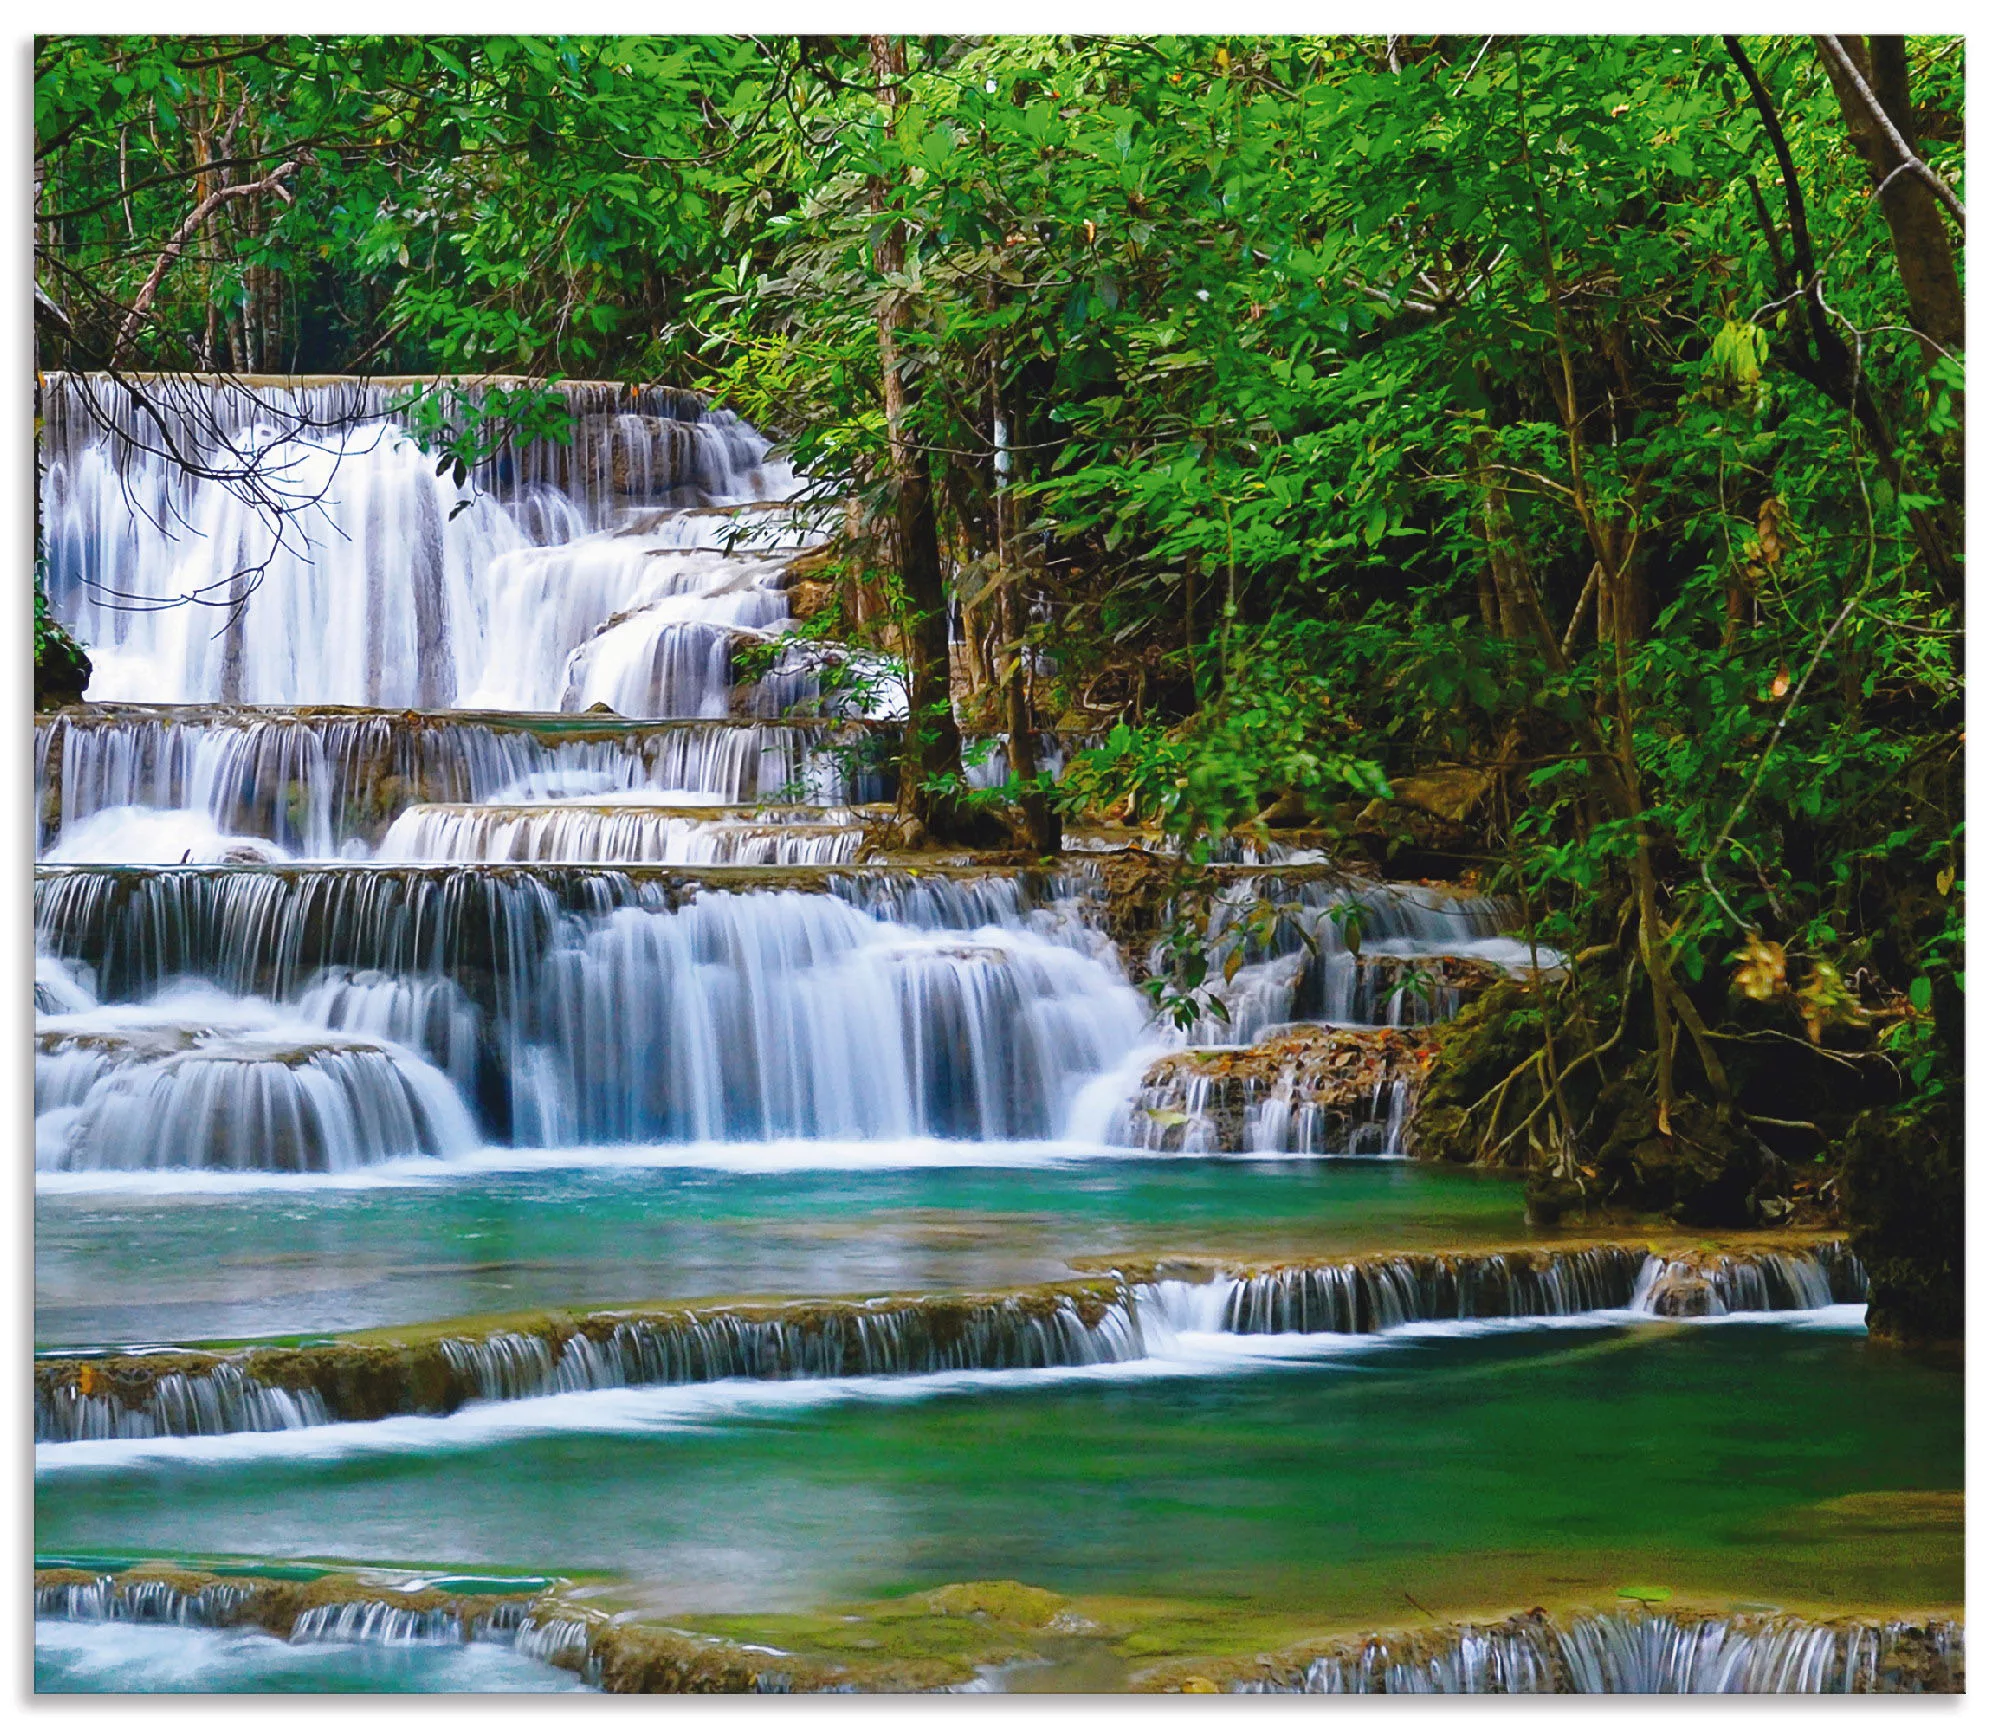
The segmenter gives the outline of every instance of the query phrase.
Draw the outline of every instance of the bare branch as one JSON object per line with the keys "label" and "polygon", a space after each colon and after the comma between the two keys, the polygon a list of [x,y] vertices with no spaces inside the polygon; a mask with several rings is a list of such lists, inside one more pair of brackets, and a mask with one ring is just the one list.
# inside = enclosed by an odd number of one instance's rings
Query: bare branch
{"label": "bare branch", "polygon": [[232,199],[274,193],[289,200],[281,182],[298,168],[296,158],[282,163],[261,181],[219,188],[200,201],[165,246],[139,292],[114,344],[111,361],[116,368],[126,357],[165,276],[201,224],[224,203]]}

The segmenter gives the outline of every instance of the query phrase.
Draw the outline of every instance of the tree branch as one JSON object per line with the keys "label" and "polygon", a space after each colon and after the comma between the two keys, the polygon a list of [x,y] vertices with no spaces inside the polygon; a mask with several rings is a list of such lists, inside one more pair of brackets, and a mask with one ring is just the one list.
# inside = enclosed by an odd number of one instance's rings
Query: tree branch
{"label": "tree branch", "polygon": [[298,168],[297,160],[287,160],[260,181],[219,188],[197,204],[161,252],[126,317],[113,348],[110,364],[115,368],[123,362],[169,269],[177,260],[196,231],[217,208],[231,199],[274,193],[288,198],[281,182]]}

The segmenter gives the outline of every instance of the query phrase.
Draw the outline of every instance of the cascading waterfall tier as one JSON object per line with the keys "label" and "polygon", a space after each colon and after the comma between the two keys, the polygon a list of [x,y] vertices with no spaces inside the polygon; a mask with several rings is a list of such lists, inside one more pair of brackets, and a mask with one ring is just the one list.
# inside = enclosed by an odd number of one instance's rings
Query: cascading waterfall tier
{"label": "cascading waterfall tier", "polygon": [[925,930],[973,931],[994,924],[1034,928],[1093,952],[1102,947],[1078,935],[1088,910],[1089,877],[1066,869],[1007,871],[956,868],[806,867],[775,869],[510,864],[475,867],[399,865],[132,868],[113,866],[42,867],[36,873],[37,952],[63,964],[91,968],[102,1001],[141,1000],[175,977],[204,977],[232,993],[290,999],[328,966],[453,978],[488,1007],[531,982],[550,951],[575,931],[570,919],[599,919],[621,909],[675,911],[701,894],[820,894],[883,919]]}
{"label": "cascading waterfall tier", "polygon": [[268,1393],[284,1393],[304,1421],[366,1421],[399,1414],[445,1414],[473,1401],[509,1400],[624,1386],[697,1384],[726,1378],[819,1379],[991,1369],[1071,1367],[1133,1359],[1145,1353],[1129,1291],[1119,1279],[1101,1279],[990,1296],[932,1296],[740,1306],[711,1305],[548,1317],[529,1331],[502,1328],[407,1343],[362,1339],[293,1348],[255,1347],[232,1356],[176,1351],[41,1359],[36,1366],[38,1441],[266,1431],[299,1423],[272,1420]]}
{"label": "cascading waterfall tier", "polygon": [[[557,385],[572,439],[508,444],[460,482],[411,433],[410,388],[358,381],[280,385],[54,374],[43,381],[43,513],[51,606],[93,656],[92,696],[105,699],[562,707],[565,687],[586,707],[594,674],[569,660],[624,610],[675,593],[680,608],[622,636],[606,673],[638,714],[714,713],[715,640],[722,640],[726,713],[727,629],[775,625],[787,608],[768,570],[723,554],[658,586],[631,566],[726,538],[807,545],[775,512],[747,525],[709,508],[663,517],[661,506],[708,507],[783,499],[797,482],[753,429],[680,393]],[[680,643],[698,626],[700,665],[666,647],[643,669],[648,644]],[[479,383],[459,390],[460,403],[502,387]]]}
{"label": "cascading waterfall tier", "polygon": [[[1783,1612],[1580,1610],[1554,1615],[1538,1609],[1500,1622],[1443,1625],[1349,1639],[1244,1663],[1170,1664],[1138,1678],[1144,1689],[1316,1693],[1950,1693],[1964,1690],[1964,1631],[1959,1620],[1885,1615],[1816,1619]],[[498,1581],[407,1579],[328,1574],[308,1582],[258,1576],[220,1578],[184,1567],[159,1575],[43,1565],[35,1573],[36,1619],[258,1630],[295,1644],[356,1643],[393,1646],[494,1643],[574,1671],[606,1690],[784,1692],[880,1687],[865,1658],[835,1663],[619,1619],[574,1599],[560,1581],[522,1580],[512,1594],[495,1594]],[[949,1592],[928,1597],[937,1613]]]}
{"label": "cascading waterfall tier", "polygon": [[[1169,1353],[1180,1333],[1377,1333],[1420,1322],[1542,1318],[1622,1311],[1660,1316],[1808,1308],[1864,1299],[1866,1276],[1845,1243],[1826,1240],[1773,1248],[1652,1254],[1644,1246],[1618,1244],[1441,1255],[1389,1255],[1319,1264],[1218,1270],[1207,1279],[1138,1266],[1078,1281],[986,1296],[919,1296],[759,1305],[710,1304],[565,1315],[406,1342],[390,1333],[297,1347],[253,1346],[229,1353],[165,1350],[118,1354],[49,1353],[35,1363],[37,1441],[258,1432],[325,1421],[367,1421],[400,1414],[446,1414],[470,1402],[523,1399],[619,1387],[697,1384],[725,1378],[810,1379],[1089,1366]],[[1658,1303],[1665,1276],[1708,1283],[1711,1307]]]}
{"label": "cascading waterfall tier", "polygon": [[[1560,1316],[1619,1309],[1663,1317],[1800,1310],[1864,1301],[1866,1274],[1848,1246],[1836,1239],[1810,1244],[1733,1252],[1682,1250],[1659,1256],[1638,1245],[1608,1244],[1542,1250],[1514,1249],[1487,1254],[1403,1254],[1240,1272],[1232,1276],[1222,1318],[1222,1329],[1245,1334],[1378,1332],[1419,1321]],[[1698,1299],[1681,1293],[1697,1286],[1706,1294]]]}
{"label": "cascading waterfall tier", "polygon": [[[83,1106],[99,1084],[130,1100],[142,1082],[112,1072],[152,1051],[119,1039],[121,1028],[174,1020],[179,1043],[142,1074],[210,1099],[215,1133],[267,1091],[318,1087],[331,1067],[400,1076],[413,1091],[447,1069],[490,1130],[523,1145],[826,1137],[1052,1138],[1079,1089],[1122,1059],[1145,1035],[1145,1006],[1118,972],[1109,944],[1072,913],[1061,872],[1031,882],[991,873],[820,870],[813,891],[739,891],[798,879],[737,868],[710,877],[658,869],[361,867],[44,870],[40,944],[52,961],[90,965],[108,1007],[42,1022],[50,1110]],[[360,1123],[351,1153],[274,1151],[259,1168],[340,1168],[403,1152],[447,1151],[447,1122],[420,1133],[377,1112]],[[281,1022],[311,1019],[315,1032],[246,1023],[223,1045],[189,1023],[185,981],[202,978],[228,996],[201,998],[202,1013]],[[138,1167],[161,1161],[156,1151],[79,1151],[82,1118],[63,1118],[60,1167]],[[242,1157],[277,1129],[277,1104],[241,1120]],[[399,1036],[431,1059],[354,1035],[364,1030]],[[125,1111],[126,1132],[143,1139],[141,1114]]]}
{"label": "cascading waterfall tier", "polygon": [[750,721],[626,721],[606,716],[221,707],[91,706],[36,717],[38,845],[43,855],[67,862],[179,862],[185,847],[162,823],[170,814],[204,819],[181,832],[217,849],[231,841],[267,841],[299,860],[371,854],[400,814],[414,805],[539,805],[591,800],[659,799],[687,805],[858,804],[891,797],[890,730],[861,723]]}
{"label": "cascading waterfall tier", "polygon": [[1259,1673],[1228,1676],[1228,1691],[1330,1694],[1534,1693],[1637,1694],[1956,1692],[1964,1687],[1964,1627],[1953,1620],[1907,1621],[1851,1618],[1821,1622],[1783,1613],[1583,1612],[1554,1616],[1537,1610],[1497,1624],[1447,1626],[1351,1640],[1318,1654],[1299,1652],[1261,1660]]}
{"label": "cascading waterfall tier", "polygon": [[[1286,872],[1238,867],[1227,872],[1206,913],[1210,979],[1194,994],[1204,1012],[1181,1033],[1187,1044],[1251,1044],[1277,1026],[1300,1023],[1416,1025],[1450,1017],[1470,993],[1501,973],[1559,969],[1564,957],[1544,947],[1538,951],[1508,933],[1518,923],[1519,908],[1505,899],[1406,883],[1365,884],[1323,869]],[[1153,969],[1164,969],[1171,957],[1156,951]]]}

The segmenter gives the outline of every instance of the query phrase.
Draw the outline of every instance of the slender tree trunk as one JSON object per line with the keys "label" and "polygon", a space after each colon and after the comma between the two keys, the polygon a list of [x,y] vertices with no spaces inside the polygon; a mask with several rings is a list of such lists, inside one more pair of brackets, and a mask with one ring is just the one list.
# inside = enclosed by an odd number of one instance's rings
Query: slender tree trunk
{"label": "slender tree trunk", "polygon": [[[1022,590],[1024,573],[1019,542],[1018,501],[1013,486],[1009,407],[995,368],[991,375],[991,411],[994,451],[994,495],[1001,626],[1004,639],[1005,693],[1008,762],[1011,775],[1021,788],[1019,806],[1028,847],[1038,855],[1049,856],[1061,849],[1061,822],[1050,798],[1035,785],[1039,769],[1027,682],[1028,648]],[[997,288],[989,288],[989,304],[997,299]]]}
{"label": "slender tree trunk", "polygon": [[[878,305],[877,322],[895,523],[895,543],[909,699],[898,809],[936,839],[970,837],[981,825],[972,819],[962,761],[962,742],[951,704],[948,622],[936,516],[925,456],[908,435],[913,398],[905,378],[898,336],[910,319],[905,295],[892,286],[885,289]],[[870,35],[870,58],[887,127],[895,124],[907,62],[900,38]],[[875,268],[884,278],[900,274],[905,265],[905,242],[900,223],[887,224],[875,249]],[[887,208],[887,187],[879,181],[873,190],[876,210]]]}

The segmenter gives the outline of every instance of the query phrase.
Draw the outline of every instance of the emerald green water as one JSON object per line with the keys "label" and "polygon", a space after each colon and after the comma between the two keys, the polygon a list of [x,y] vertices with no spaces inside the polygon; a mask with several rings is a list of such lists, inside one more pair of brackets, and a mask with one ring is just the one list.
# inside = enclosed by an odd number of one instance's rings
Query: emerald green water
{"label": "emerald green water", "polygon": [[1629,1583],[1788,1605],[1947,1604],[1962,1600],[1962,1377],[1869,1347],[1854,1331],[1788,1324],[1698,1323],[1451,1334],[1360,1347],[1293,1365],[1252,1365],[1169,1379],[1117,1373],[966,1377],[953,1392],[915,1382],[609,1393],[546,1401],[535,1422],[597,1425],[605,1431],[521,1432],[484,1411],[390,1424],[359,1453],[348,1430],[154,1447],[104,1468],[42,1468],[36,1486],[37,1547],[194,1557],[238,1554],[622,1575],[642,1605],[679,1614],[793,1611],[961,1580],[1006,1577],[1071,1594],[1188,1598],[1234,1612],[1347,1622],[1605,1594]]}
{"label": "emerald green water", "polygon": [[1462,1170],[1375,1161],[1151,1160],[1100,1155],[1014,1167],[937,1165],[901,1169],[762,1172],[605,1166],[470,1172],[355,1187],[307,1180],[66,1187],[43,1180],[36,1198],[36,1339],[42,1345],[234,1338],[351,1330],[545,1306],[765,1293],[811,1295],[999,1287],[1063,1277],[1089,1257],[1200,1254],[1270,1257],[1525,1240],[1518,1180]]}

